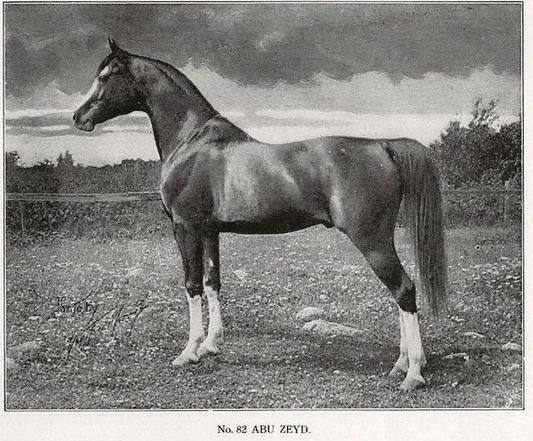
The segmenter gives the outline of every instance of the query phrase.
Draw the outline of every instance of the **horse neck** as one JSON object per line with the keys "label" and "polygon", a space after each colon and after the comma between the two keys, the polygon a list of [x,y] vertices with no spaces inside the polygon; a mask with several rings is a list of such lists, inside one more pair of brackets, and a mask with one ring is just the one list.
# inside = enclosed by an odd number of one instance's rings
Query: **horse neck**
{"label": "horse neck", "polygon": [[160,159],[164,161],[176,149],[184,145],[212,118],[218,114],[192,83],[181,73],[167,65],[152,63],[153,69],[151,73],[157,75],[156,81],[145,82],[146,86],[145,109],[150,118]]}

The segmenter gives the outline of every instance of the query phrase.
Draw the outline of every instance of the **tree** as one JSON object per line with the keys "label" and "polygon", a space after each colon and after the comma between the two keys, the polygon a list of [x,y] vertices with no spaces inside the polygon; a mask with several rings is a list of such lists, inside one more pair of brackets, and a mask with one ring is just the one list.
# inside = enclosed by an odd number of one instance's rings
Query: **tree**
{"label": "tree", "polygon": [[18,178],[17,172],[19,168],[19,163],[20,157],[17,151],[10,151],[5,153],[5,166],[6,188],[7,192],[15,192],[19,191],[19,187]]}
{"label": "tree", "polygon": [[521,158],[521,121],[502,126],[497,130],[497,122],[499,118],[496,112],[497,101],[492,100],[485,106],[481,100],[477,100],[474,104],[472,118],[466,127],[461,126],[458,121],[452,121],[441,135],[440,139],[430,145],[438,161],[443,177],[448,184],[455,188],[465,185],[494,184],[500,185],[520,172]]}
{"label": "tree", "polygon": [[17,151],[9,151],[5,153],[5,168],[7,173],[11,174],[15,172],[17,167],[18,167],[18,163],[20,159],[20,157]]}
{"label": "tree", "polygon": [[69,170],[73,168],[74,167],[74,163],[73,158],[70,152],[67,150],[64,155],[60,154],[57,160],[57,166],[58,170]]}

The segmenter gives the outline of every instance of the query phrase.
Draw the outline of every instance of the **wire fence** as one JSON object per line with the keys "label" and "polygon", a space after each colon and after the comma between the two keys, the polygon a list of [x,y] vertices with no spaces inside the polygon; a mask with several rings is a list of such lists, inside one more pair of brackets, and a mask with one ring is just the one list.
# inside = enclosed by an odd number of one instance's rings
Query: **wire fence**
{"label": "wire fence", "polygon": [[[169,222],[161,209],[154,209],[153,203],[161,200],[159,191],[142,191],[144,192],[75,194],[41,193],[6,193],[6,224],[8,232],[43,233],[60,231],[80,235],[93,230],[109,230],[111,235],[116,229],[140,234],[159,229]],[[451,227],[461,225],[491,225],[515,223],[522,221],[522,191],[517,189],[485,187],[481,188],[451,190],[447,189],[442,192],[443,196],[446,226]],[[402,223],[402,213],[398,222]]]}

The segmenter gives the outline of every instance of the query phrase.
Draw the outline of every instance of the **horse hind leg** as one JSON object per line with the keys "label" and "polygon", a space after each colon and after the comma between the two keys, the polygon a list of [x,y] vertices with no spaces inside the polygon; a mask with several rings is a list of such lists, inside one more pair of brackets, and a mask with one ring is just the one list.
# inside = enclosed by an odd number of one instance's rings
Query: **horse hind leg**
{"label": "horse hind leg", "polygon": [[401,308],[397,308],[399,309],[400,339],[400,354],[392,369],[389,373],[390,377],[402,376],[406,374],[409,366],[407,341],[405,333],[405,323],[401,312]]}
{"label": "horse hind leg", "polygon": [[354,241],[363,254],[378,277],[389,289],[393,295],[399,309],[400,339],[400,355],[389,375],[407,374],[400,387],[404,390],[412,390],[424,384],[425,381],[421,374],[421,370],[427,362],[423,351],[417,314],[415,286],[406,273],[398,258],[391,235],[388,240],[370,240],[366,239],[363,245]]}

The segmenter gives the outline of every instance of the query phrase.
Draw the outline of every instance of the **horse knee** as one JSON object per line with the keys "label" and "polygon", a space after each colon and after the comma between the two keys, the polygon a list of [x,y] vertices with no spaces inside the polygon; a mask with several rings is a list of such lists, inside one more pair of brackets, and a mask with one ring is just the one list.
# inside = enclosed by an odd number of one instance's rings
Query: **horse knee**
{"label": "horse knee", "polygon": [[196,281],[187,280],[185,284],[186,289],[190,297],[201,296],[203,292],[203,284]]}

